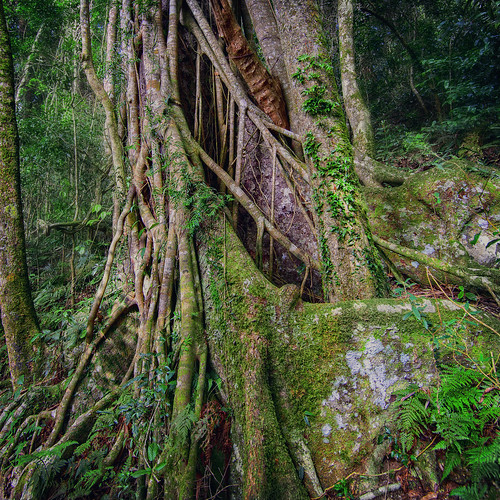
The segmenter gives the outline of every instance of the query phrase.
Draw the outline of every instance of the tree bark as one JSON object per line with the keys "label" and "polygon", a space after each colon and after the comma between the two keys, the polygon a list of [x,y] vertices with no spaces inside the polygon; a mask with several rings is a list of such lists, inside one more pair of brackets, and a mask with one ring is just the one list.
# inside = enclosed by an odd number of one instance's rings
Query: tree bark
{"label": "tree bark", "polygon": [[23,216],[20,185],[19,162],[19,146],[15,112],[13,68],[9,37],[1,0],[0,1],[0,298],[1,320],[5,333],[11,378],[14,385],[24,376],[24,383],[28,384],[33,378],[35,365],[34,356],[34,346],[31,342],[39,331],[38,325],[31,296],[26,260]]}
{"label": "tree bark", "polygon": [[326,296],[330,302],[352,298],[367,298],[384,292],[386,288],[377,253],[370,238],[360,186],[354,171],[352,147],[348,140],[345,119],[343,114],[330,60],[321,41],[323,37],[317,3],[306,0],[277,0],[274,4],[288,74],[292,76],[292,112],[300,116],[298,133],[303,137],[305,151],[309,164],[316,227],[322,262],[323,286]]}
{"label": "tree bark", "polygon": [[226,41],[229,56],[240,72],[248,86],[252,95],[256,100],[260,108],[269,115],[275,124],[285,129],[289,127],[288,119],[279,81],[271,76],[259,59],[244,36],[241,29],[236,20],[230,6],[226,0],[212,0],[211,4],[214,12],[220,34]]}

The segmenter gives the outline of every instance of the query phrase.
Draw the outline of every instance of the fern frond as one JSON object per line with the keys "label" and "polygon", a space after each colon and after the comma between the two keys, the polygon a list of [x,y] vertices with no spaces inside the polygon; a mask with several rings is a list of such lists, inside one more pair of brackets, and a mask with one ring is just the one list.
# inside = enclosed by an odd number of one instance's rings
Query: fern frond
{"label": "fern frond", "polygon": [[76,441],[67,441],[54,446],[46,450],[39,451],[29,455],[24,455],[19,457],[17,465],[26,465],[30,462],[36,459],[53,456],[61,458],[62,454],[65,449],[79,443]]}
{"label": "fern frond", "polygon": [[450,494],[458,496],[462,500],[484,500],[486,494],[488,489],[488,485],[482,485],[475,483],[468,485],[457,488],[451,491]]}
{"label": "fern frond", "polygon": [[471,369],[465,368],[459,365],[445,365],[441,367],[442,388],[445,388],[446,391],[459,391],[464,388],[472,386],[479,385],[483,377],[479,371]]}
{"label": "fern frond", "polygon": [[174,441],[176,445],[184,444],[187,440],[196,420],[197,420],[196,415],[190,406],[188,406],[181,412],[177,416],[172,422],[171,429],[171,433],[173,437]]}
{"label": "fern frond", "polygon": [[488,463],[474,464],[471,469],[471,477],[474,482],[481,483],[485,483],[488,481],[493,481],[497,482],[500,481],[500,465],[496,462],[486,462]]}
{"label": "fern frond", "polygon": [[73,454],[77,456],[81,455],[87,451],[90,447],[93,440],[96,435],[96,433],[92,433],[88,439],[83,443],[76,448]]}
{"label": "fern frond", "polygon": [[440,441],[431,449],[435,451],[437,450],[441,450],[449,448],[448,447],[448,443],[444,440]]}
{"label": "fern frond", "polygon": [[82,480],[84,483],[86,487],[86,489],[90,490],[101,478],[103,474],[103,472],[101,468],[96,469],[87,471]]}
{"label": "fern frond", "polygon": [[443,480],[458,466],[462,463],[461,457],[459,453],[453,452],[448,452],[446,455],[446,459],[443,471],[442,481]]}
{"label": "fern frond", "polygon": [[409,431],[414,430],[415,435],[420,432],[415,428],[424,423],[429,415],[429,410],[424,406],[428,399],[424,399],[424,403],[419,395],[404,400],[398,401],[395,405],[398,411],[398,419],[403,429]]}
{"label": "fern frond", "polygon": [[474,416],[470,414],[465,414],[453,412],[453,413],[443,411],[439,414],[433,416],[433,420],[436,425],[436,432],[450,445],[456,446],[457,449],[460,453],[462,450],[462,442],[468,442],[475,426]]}
{"label": "fern frond", "polygon": [[487,446],[479,446],[471,449],[467,451],[466,455],[468,464],[470,465],[492,463],[500,461],[500,436],[497,436],[491,444]]}

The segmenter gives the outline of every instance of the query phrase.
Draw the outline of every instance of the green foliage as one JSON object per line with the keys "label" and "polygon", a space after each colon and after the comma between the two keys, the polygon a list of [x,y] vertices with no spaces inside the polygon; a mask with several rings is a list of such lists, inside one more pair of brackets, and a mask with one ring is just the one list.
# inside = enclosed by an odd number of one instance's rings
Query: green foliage
{"label": "green foliage", "polygon": [[220,214],[223,207],[233,199],[228,195],[220,195],[213,189],[203,182],[199,182],[194,185],[190,186],[189,192],[192,193],[184,202],[186,207],[190,208],[188,224],[188,230],[192,236],[203,224],[208,223]]}
{"label": "green foliage", "polygon": [[[456,155],[463,136],[473,130],[478,131],[485,142],[498,144],[499,111],[498,90],[499,52],[498,21],[500,12],[498,2],[425,0],[410,2],[390,0],[379,3],[360,1],[360,8],[355,14],[355,39],[358,72],[378,129],[390,124],[390,140],[397,149],[401,142],[397,140],[407,132],[428,134],[430,144],[436,144],[441,156],[451,147]],[[380,132],[379,145],[386,140]],[[396,135],[394,129],[400,129]]]}
{"label": "green foliage", "polygon": [[[140,436],[142,427],[149,419],[154,411],[158,411],[158,415],[162,419],[169,416],[171,400],[176,383],[175,375],[177,373],[167,365],[157,366],[152,372],[154,376],[154,383],[150,383],[148,375],[146,371],[130,380],[126,386],[129,387],[135,384],[141,389],[141,398],[135,398],[128,392],[123,393],[120,398],[114,414],[115,420],[120,414],[124,417],[127,424],[131,424],[132,437],[135,439]],[[150,354],[143,356],[143,361],[154,356]]]}
{"label": "green foliage", "polygon": [[170,438],[174,447],[179,448],[187,443],[191,432],[197,420],[197,418],[192,405],[188,405],[171,421]]}
{"label": "green foliage", "polygon": [[406,451],[405,446],[398,438],[398,434],[393,434],[389,427],[385,426],[383,432],[378,437],[377,441],[379,445],[385,441],[388,441],[392,448],[390,456],[404,465],[409,466],[412,462],[416,460],[415,456],[410,454]]}
{"label": "green foliage", "polygon": [[43,498],[45,492],[53,486],[60,479],[60,475],[68,463],[67,459],[63,458],[66,449],[70,448],[78,443],[75,441],[66,441],[46,450],[42,450],[31,454],[18,456],[16,465],[23,467],[30,463],[33,467],[33,473],[30,479],[31,483],[30,485],[33,498]]}
{"label": "green foliage", "polygon": [[316,84],[302,91],[302,94],[308,98],[302,103],[302,108],[304,111],[312,116],[329,115],[339,104],[333,100],[324,98],[327,89],[325,85]]}
{"label": "green foliage", "polygon": [[[71,480],[74,484],[71,488],[71,492],[68,497],[70,499],[78,499],[92,494],[96,487],[110,479],[114,478],[116,474],[113,467],[104,465],[103,461],[108,451],[107,446],[98,450],[93,450],[75,464],[70,472]],[[75,456],[78,454],[75,451]]]}
{"label": "green foliage", "polygon": [[334,484],[331,488],[331,491],[335,493],[336,495],[346,499],[347,500],[354,500],[355,497],[351,494],[348,480],[344,479],[342,479]]}
{"label": "green foliage", "polygon": [[[417,442],[424,435],[434,443],[433,450],[444,450],[443,481],[456,469],[470,469],[470,484],[452,492],[462,498],[470,499],[495,498],[500,477],[500,439],[498,435],[498,423],[500,419],[500,381],[497,375],[496,358],[484,356],[473,358],[462,339],[473,311],[465,307],[466,312],[461,321],[452,320],[436,326],[430,322],[417,298],[410,294],[411,310],[404,317],[417,319],[433,338],[438,359],[447,359],[449,350],[455,354],[453,363],[442,361],[439,365],[440,372],[438,385],[429,387],[410,386],[395,393],[396,400],[393,404],[395,426],[398,436],[393,438],[390,430],[386,429],[384,439],[391,435],[394,456],[398,455],[400,461],[405,464],[414,459],[411,454]],[[462,288],[462,298],[468,297]]]}
{"label": "green foliage", "polygon": [[[485,498],[484,494],[494,495],[497,490],[495,484],[500,478],[500,441],[497,426],[500,415],[500,397],[497,391],[491,391],[491,382],[487,381],[480,371],[458,365],[443,365],[440,386],[423,389],[412,385],[396,394],[397,399],[394,406],[402,451],[407,454],[424,432],[431,432],[435,441],[434,450],[445,450],[444,464],[442,481],[455,469],[465,468],[471,471],[470,485],[452,492],[462,498]],[[491,433],[493,424],[495,431]],[[483,496],[479,495],[480,490]]]}
{"label": "green foliage", "polygon": [[217,192],[200,179],[193,179],[181,154],[172,151],[168,144],[166,144],[166,152],[164,156],[165,163],[176,162],[180,168],[182,180],[179,186],[171,185],[168,188],[168,195],[171,201],[178,206],[182,205],[189,210],[189,217],[186,225],[190,235],[192,236],[204,225],[209,225],[220,213],[223,207],[233,199],[230,195],[222,195]]}
{"label": "green foliage", "polygon": [[373,245],[367,230],[368,245],[358,251],[359,229],[360,221],[364,216],[364,206],[359,203],[360,195],[360,184],[354,170],[353,151],[344,126],[342,109],[336,99],[335,89],[330,89],[335,83],[332,66],[326,57],[304,55],[298,58],[299,67],[292,77],[305,87],[302,91],[302,95],[307,98],[302,102],[302,109],[310,116],[316,118],[316,125],[325,130],[328,138],[327,145],[322,144],[312,131],[306,132],[303,144],[304,152],[314,166],[313,177],[317,179],[312,195],[316,213],[330,216],[329,228],[325,228],[320,216],[318,223],[318,241],[322,264],[323,284],[326,293],[329,284],[340,285],[339,271],[333,267],[328,242],[330,233],[335,233],[340,244],[346,245],[351,248],[356,259],[365,263],[374,279],[376,291],[382,296],[387,293],[387,285],[380,261],[373,249]]}

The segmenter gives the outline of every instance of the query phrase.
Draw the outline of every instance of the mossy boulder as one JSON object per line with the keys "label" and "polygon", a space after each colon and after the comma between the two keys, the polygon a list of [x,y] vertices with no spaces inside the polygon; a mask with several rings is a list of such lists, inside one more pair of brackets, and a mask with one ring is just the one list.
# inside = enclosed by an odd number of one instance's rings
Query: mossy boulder
{"label": "mossy boulder", "polygon": [[[500,221],[500,182],[492,176],[484,178],[466,171],[458,162],[450,162],[442,166],[415,174],[399,187],[387,188],[366,188],[365,192],[368,203],[368,213],[372,231],[381,238],[408,248],[417,250],[431,257],[463,267],[482,265],[492,267],[500,256],[500,247],[495,244],[486,247],[495,237],[494,233]],[[420,282],[427,282],[425,266],[418,262],[387,251],[388,256],[400,272]],[[454,277],[438,274],[438,278],[456,281]]]}
{"label": "mossy boulder", "polygon": [[[289,391],[292,404],[280,406],[282,425],[299,427],[309,449],[322,486],[329,486],[355,470],[363,474],[374,469],[370,459],[376,447],[376,441],[384,425],[389,422],[391,397],[394,392],[414,383],[420,386],[429,386],[436,383],[439,377],[432,334],[413,317],[403,320],[405,313],[412,311],[412,304],[404,301],[377,299],[378,300],[345,302],[335,305],[298,303],[296,310],[290,315],[290,329],[284,336],[278,331],[273,343],[273,356],[277,361],[273,371],[286,372],[286,383],[275,388],[281,392]],[[429,321],[438,323],[462,316],[463,310],[450,301],[432,301],[427,299],[420,302],[421,311]],[[476,345],[499,345],[498,338],[486,327],[476,327],[469,340]]]}

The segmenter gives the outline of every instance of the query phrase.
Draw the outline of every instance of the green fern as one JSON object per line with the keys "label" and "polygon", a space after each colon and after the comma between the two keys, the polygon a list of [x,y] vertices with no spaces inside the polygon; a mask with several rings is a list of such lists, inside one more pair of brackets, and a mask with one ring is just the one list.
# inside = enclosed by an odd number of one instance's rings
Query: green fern
{"label": "green fern", "polygon": [[426,422],[429,417],[428,405],[429,401],[429,396],[416,386],[410,386],[408,389],[412,392],[400,391],[397,393],[400,397],[394,404],[397,414],[398,429],[400,432],[400,441],[403,451],[407,453],[413,445],[414,441],[422,432],[422,425]]}
{"label": "green fern", "polygon": [[171,435],[173,439],[174,446],[181,446],[186,443],[189,437],[191,431],[197,419],[195,414],[191,407],[187,406],[184,410],[179,413],[176,418],[172,421],[171,428]]}
{"label": "green fern", "polygon": [[461,453],[465,444],[471,440],[471,437],[476,437],[474,418],[474,414],[452,412],[446,409],[441,409],[440,413],[433,412],[430,422],[436,424],[436,433],[446,442],[448,446],[456,447],[457,451]]}
{"label": "green fern", "polygon": [[84,454],[90,447],[94,438],[95,438],[96,434],[97,433],[92,433],[87,440],[76,448],[73,455],[78,456]]}
{"label": "green fern", "polygon": [[51,455],[48,454],[43,456],[43,458],[37,458],[34,466],[35,468],[31,477],[30,492],[32,498],[45,498],[45,494],[55,483],[57,479],[59,479],[62,469],[67,465],[67,461],[53,454]]}
{"label": "green fern", "polygon": [[442,480],[443,480],[455,469],[462,464],[462,459],[460,454],[454,451],[446,453],[446,457],[443,471]]}
{"label": "green fern", "polygon": [[446,450],[442,481],[458,468],[470,470],[470,484],[454,490],[452,494],[467,500],[497,498],[500,484],[500,436],[496,436],[500,414],[500,393],[485,377],[481,371],[457,365],[441,367],[441,380],[439,385],[425,390],[414,385],[396,393],[397,399],[393,406],[395,410],[395,418],[400,444],[404,453],[410,454],[413,446],[424,430],[433,434],[436,441],[433,450]]}
{"label": "green fern", "polygon": [[473,484],[463,486],[455,489],[451,491],[451,494],[458,496],[461,500],[484,500],[489,499],[494,500],[498,497],[493,496],[492,492],[487,497],[488,491],[488,486],[485,484],[471,483]]}
{"label": "green fern", "polygon": [[67,448],[79,443],[76,441],[67,441],[69,442],[64,442],[46,450],[39,451],[32,454],[19,456],[16,465],[21,466],[26,466],[29,462],[47,457],[51,457],[53,456],[60,459],[63,453]]}
{"label": "green fern", "polygon": [[[498,461],[500,457],[500,436],[497,436],[489,445],[485,445],[485,442],[476,448],[467,451],[467,457],[469,464],[479,464],[491,462]],[[487,437],[483,440],[487,442]]]}

